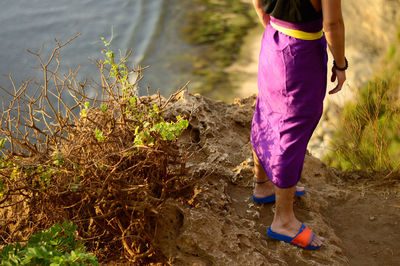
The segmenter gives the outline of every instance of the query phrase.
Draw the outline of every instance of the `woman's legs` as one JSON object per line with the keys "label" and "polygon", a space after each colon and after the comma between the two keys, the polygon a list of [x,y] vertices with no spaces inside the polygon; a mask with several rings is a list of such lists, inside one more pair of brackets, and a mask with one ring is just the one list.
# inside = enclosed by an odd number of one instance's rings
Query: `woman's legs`
{"label": "woman's legs", "polygon": [[254,169],[254,173],[256,181],[260,181],[261,182],[266,181],[265,183],[261,183],[259,184],[255,183],[254,192],[254,196],[257,197],[261,198],[273,195],[274,193],[274,186],[272,182],[269,179],[256,154],[254,150],[253,151]]}
{"label": "woman's legs", "polygon": [[[290,187],[292,188],[282,189],[276,186],[270,181],[261,164],[253,148],[252,150],[253,151],[254,165],[254,169],[255,177],[257,181],[263,181],[268,180],[267,182],[260,184],[255,183],[254,194],[257,197],[264,197],[269,196],[275,193],[276,197],[276,205],[274,217],[273,221],[271,225],[271,229],[273,232],[293,237],[297,234],[301,226],[301,222],[299,222],[295,216],[293,208],[294,198],[296,191],[296,186]],[[318,246],[322,245],[324,238],[316,235],[312,243],[313,246]],[[297,190],[300,191],[304,190],[304,187],[297,187]]]}
{"label": "woman's legs", "polygon": [[[254,196],[260,198],[267,197],[273,195],[275,191],[273,183],[270,181],[253,148],[252,150],[253,154],[254,166],[254,173],[256,181],[262,181],[260,182],[266,181],[265,183],[257,184],[256,182],[254,189]],[[303,191],[305,187],[297,187],[298,192],[299,191]]]}

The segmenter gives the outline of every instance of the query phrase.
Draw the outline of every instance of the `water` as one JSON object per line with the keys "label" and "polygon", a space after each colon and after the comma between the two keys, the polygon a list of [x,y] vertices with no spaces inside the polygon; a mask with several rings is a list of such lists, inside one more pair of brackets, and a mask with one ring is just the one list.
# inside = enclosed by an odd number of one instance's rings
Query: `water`
{"label": "water", "polygon": [[87,58],[98,59],[104,58],[100,52],[104,47],[99,37],[110,38],[112,28],[114,33],[112,44],[112,49],[118,53],[119,48],[123,54],[129,50],[134,50],[129,63],[136,65],[150,65],[149,69],[144,72],[144,79],[141,83],[141,95],[146,91],[145,87],[150,86],[150,92],[155,93],[158,88],[165,97],[192,78],[185,63],[181,61],[181,55],[191,51],[191,47],[184,42],[179,35],[179,27],[182,23],[186,5],[190,4],[190,0],[55,0],[2,0],[2,7],[0,11],[0,86],[10,89],[10,83],[7,76],[11,73],[18,85],[20,81],[33,77],[40,79],[42,74],[33,68],[39,65],[36,57],[25,52],[26,48],[36,52],[44,45],[42,54],[45,58],[55,46],[54,38],[65,42],[76,33],[81,32],[81,36],[61,50],[62,72],[80,66],[79,79],[98,78],[98,70]]}

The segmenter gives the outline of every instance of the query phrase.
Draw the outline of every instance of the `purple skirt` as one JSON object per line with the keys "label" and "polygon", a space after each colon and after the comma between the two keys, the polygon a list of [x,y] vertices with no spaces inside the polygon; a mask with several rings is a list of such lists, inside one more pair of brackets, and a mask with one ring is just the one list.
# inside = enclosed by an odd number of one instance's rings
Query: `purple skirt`
{"label": "purple skirt", "polygon": [[[259,59],[258,78],[258,95],[252,123],[250,140],[254,150],[265,171],[270,179],[277,187],[286,188],[295,186],[299,181],[301,174],[308,142],[322,115],[323,109],[323,102],[326,93],[327,73],[327,53],[325,36],[316,40],[303,40],[288,36],[276,30],[269,24],[264,31]],[[322,29],[322,20],[299,24],[288,23],[271,17],[271,21],[280,26],[310,32],[316,32]]]}

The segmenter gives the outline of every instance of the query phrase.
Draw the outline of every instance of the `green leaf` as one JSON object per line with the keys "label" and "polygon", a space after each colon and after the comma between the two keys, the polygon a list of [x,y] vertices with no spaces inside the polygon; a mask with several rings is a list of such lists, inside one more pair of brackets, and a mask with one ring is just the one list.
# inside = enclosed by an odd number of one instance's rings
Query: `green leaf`
{"label": "green leaf", "polygon": [[148,143],[149,146],[154,146],[154,138],[152,137],[150,137]]}
{"label": "green leaf", "polygon": [[157,104],[154,104],[153,106],[153,110],[157,113],[159,113],[160,112],[159,108]]}
{"label": "green leaf", "polygon": [[172,133],[168,133],[167,138],[167,139],[171,141],[176,139],[174,134]]}
{"label": "green leaf", "polygon": [[83,118],[88,116],[87,115],[86,109],[82,109],[80,112],[80,116]]}
{"label": "green leaf", "polygon": [[20,175],[19,166],[14,166],[13,170],[10,176],[10,179],[13,179],[11,180],[19,178]]}
{"label": "green leaf", "polygon": [[134,144],[137,145],[142,145],[143,144],[142,137],[140,135],[136,135],[134,140]]}
{"label": "green leaf", "polygon": [[97,128],[94,132],[96,138],[98,142],[104,141],[105,138],[102,131],[98,129]]}
{"label": "green leaf", "polygon": [[0,140],[0,148],[4,148],[4,143],[5,145],[6,139],[4,138]]}
{"label": "green leaf", "polygon": [[107,57],[111,59],[112,58],[114,58],[114,54],[113,51],[107,51],[106,54]]}

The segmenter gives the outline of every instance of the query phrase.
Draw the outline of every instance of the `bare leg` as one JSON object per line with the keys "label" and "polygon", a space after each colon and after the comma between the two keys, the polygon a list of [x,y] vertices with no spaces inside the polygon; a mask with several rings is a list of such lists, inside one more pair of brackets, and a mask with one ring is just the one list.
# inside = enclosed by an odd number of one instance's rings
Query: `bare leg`
{"label": "bare leg", "polygon": [[[273,221],[271,225],[271,230],[276,233],[282,234],[290,237],[294,237],[298,232],[300,228],[302,223],[298,221],[294,214],[293,205],[294,200],[293,196],[295,192],[296,188],[295,186],[290,188],[285,189],[279,188],[275,186],[276,204],[275,212]],[[322,245],[324,238],[320,236],[316,235],[311,245],[318,246]]]}
{"label": "bare leg", "polygon": [[274,194],[274,186],[272,182],[269,179],[260,162],[256,154],[253,149],[254,168],[254,172],[255,178],[258,181],[266,181],[267,179],[267,182],[259,184],[256,183],[254,189],[254,196],[259,197],[266,197],[271,195]]}
{"label": "bare leg", "polygon": [[[260,197],[260,198],[269,196],[273,195],[275,191],[273,183],[270,181],[256,154],[254,150],[252,149],[253,153],[254,165],[254,169],[255,179],[258,181],[267,181],[267,182],[260,184],[255,184],[254,191],[254,196],[256,197]],[[305,187],[297,187],[298,192],[299,191],[303,191]],[[296,193],[294,192],[293,196]]]}

